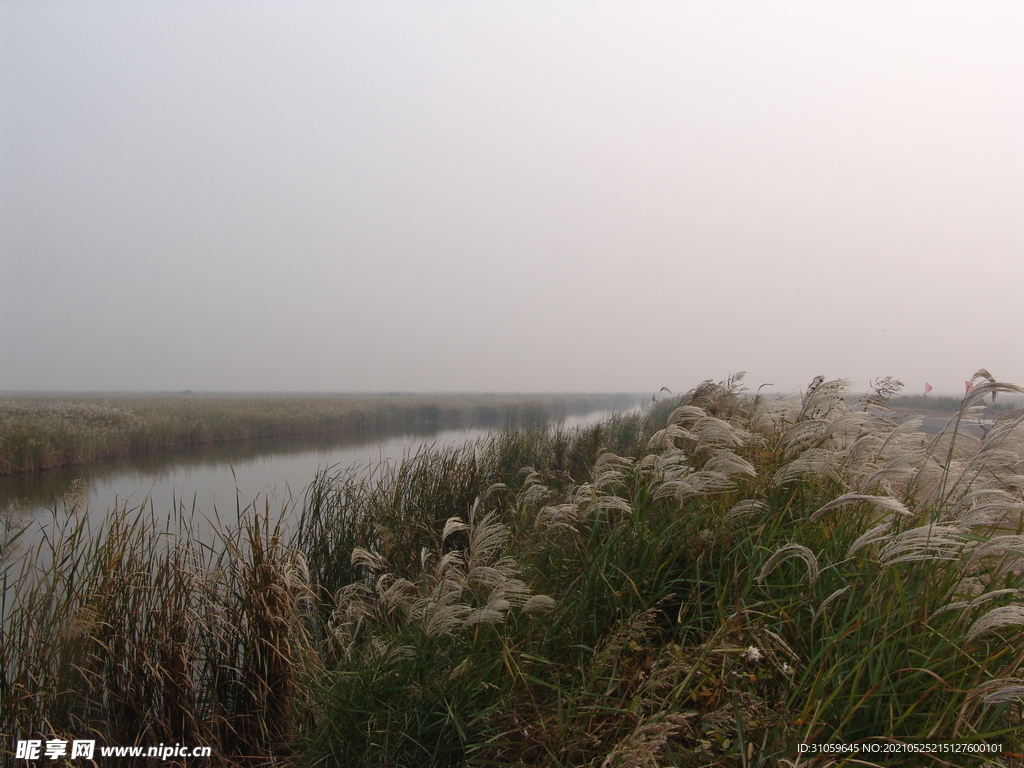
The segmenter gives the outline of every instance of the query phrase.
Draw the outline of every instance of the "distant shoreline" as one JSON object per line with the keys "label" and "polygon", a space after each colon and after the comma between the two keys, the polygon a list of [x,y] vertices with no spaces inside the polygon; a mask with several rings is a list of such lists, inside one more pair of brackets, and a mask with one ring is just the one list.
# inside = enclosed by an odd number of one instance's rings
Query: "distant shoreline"
{"label": "distant shoreline", "polygon": [[476,425],[523,427],[539,426],[565,416],[599,410],[627,410],[639,404],[644,397],[638,394],[498,395],[227,395],[207,394],[91,396],[68,397],[50,394],[0,398],[0,475],[87,464],[113,457],[174,447],[307,434],[322,434],[388,428],[458,427]]}

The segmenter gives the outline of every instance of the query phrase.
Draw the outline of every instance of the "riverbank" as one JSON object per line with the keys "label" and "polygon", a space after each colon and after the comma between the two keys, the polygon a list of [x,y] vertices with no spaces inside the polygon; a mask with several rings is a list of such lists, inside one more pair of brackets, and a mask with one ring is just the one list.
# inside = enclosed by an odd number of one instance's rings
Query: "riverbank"
{"label": "riverbank", "polygon": [[[888,405],[895,411],[911,415],[924,415],[933,417],[952,416],[959,412],[962,401],[962,397],[922,395],[902,395],[891,400]],[[1009,395],[997,401],[991,400],[976,403],[975,418],[994,420],[1007,417],[1015,417],[1021,414],[1024,401],[1019,396]]]}
{"label": "riverbank", "polygon": [[[218,548],[192,539],[187,516],[134,518],[128,508],[107,516],[103,536],[85,532],[73,499],[37,570],[28,559],[6,574],[2,731],[23,738],[93,738],[105,745],[176,743],[213,747],[212,765],[611,766],[836,765],[834,753],[801,753],[800,744],[858,745],[862,764],[920,764],[917,753],[905,761],[877,760],[889,744],[963,743],[974,748],[941,756],[945,765],[1015,765],[1021,747],[1024,566],[1018,467],[1024,448],[1017,426],[1005,422],[980,438],[964,431],[925,435],[878,414],[849,406],[837,382],[818,382],[801,397],[767,401],[742,396],[735,386],[707,384],[654,410],[575,430],[507,432],[468,446],[429,451],[370,476],[334,471],[319,474],[306,495],[294,536],[285,536],[269,510],[246,510]],[[977,396],[1008,385],[990,382]]]}
{"label": "riverbank", "polygon": [[297,435],[387,429],[458,428],[471,426],[516,427],[539,426],[562,417],[597,410],[636,408],[642,399],[639,395],[593,394],[542,395],[355,395],[291,396],[146,395],[107,397],[24,396],[0,399],[0,475],[92,463],[110,457],[137,454],[168,447]]}

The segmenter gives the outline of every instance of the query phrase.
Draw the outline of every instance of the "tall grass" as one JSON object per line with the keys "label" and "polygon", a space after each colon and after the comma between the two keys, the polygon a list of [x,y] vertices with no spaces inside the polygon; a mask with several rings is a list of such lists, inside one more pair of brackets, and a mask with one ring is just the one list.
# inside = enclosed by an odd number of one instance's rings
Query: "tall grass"
{"label": "tall grass", "polygon": [[303,598],[309,591],[302,574],[302,556],[285,543],[266,512],[248,515],[213,548],[190,534],[194,520],[183,511],[161,521],[151,511],[123,507],[110,513],[102,531],[92,531],[81,506],[72,505],[63,522],[20,567],[8,566],[4,582],[5,635],[2,651],[4,732],[24,739],[36,735],[87,738],[93,733],[102,743],[151,746],[160,743],[217,744],[224,753],[236,756],[270,754],[286,740],[295,666],[304,643]]}
{"label": "tall grass", "polygon": [[[958,428],[986,394],[1022,391],[984,375],[944,432],[928,436],[883,415],[878,398],[853,402],[842,381],[815,380],[803,396],[767,402],[743,392],[740,380],[705,384],[644,416],[621,417],[589,429],[510,432],[464,447],[427,451],[366,476],[338,469],[321,472],[309,487],[294,535],[286,539],[267,510],[237,510],[235,523],[215,547],[188,535],[194,517],[182,509],[170,520],[118,510],[102,535],[85,530],[72,503],[65,528],[19,567],[36,569],[6,584],[2,730],[24,736],[92,732],[107,744],[184,740],[215,745],[221,763],[282,765],[707,766],[837,765],[835,755],[798,756],[802,742],[992,741],[1019,756],[943,755],[934,765],[1020,765],[1024,650],[1024,552],[1021,420],[1000,422],[980,438]],[[864,754],[848,764],[897,764]],[[918,754],[905,764],[930,764]]]}

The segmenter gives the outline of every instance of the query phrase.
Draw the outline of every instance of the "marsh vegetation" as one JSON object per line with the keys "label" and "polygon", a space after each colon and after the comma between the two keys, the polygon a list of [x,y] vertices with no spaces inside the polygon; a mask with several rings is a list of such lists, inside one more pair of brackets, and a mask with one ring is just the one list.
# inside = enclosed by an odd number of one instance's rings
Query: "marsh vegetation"
{"label": "marsh vegetation", "polygon": [[27,472],[71,465],[80,465],[115,456],[136,455],[163,448],[296,435],[468,427],[537,427],[564,416],[604,409],[626,409],[635,407],[640,398],[632,395],[396,395],[381,396],[153,396],[69,398],[36,396],[0,399],[0,474]]}
{"label": "marsh vegetation", "polygon": [[[76,499],[68,498],[65,527],[5,571],[1,731],[21,737],[93,733],[103,744],[208,743],[225,765],[720,766],[835,765],[835,756],[798,758],[797,744],[814,741],[993,741],[1020,752],[1024,660],[1024,443],[1020,419],[999,421],[980,438],[959,428],[984,396],[1022,389],[983,377],[943,433],[928,436],[849,396],[842,381],[815,380],[801,396],[767,401],[744,393],[739,380],[710,383],[637,414],[574,430],[507,431],[466,446],[427,451],[370,475],[325,470],[313,480],[299,509],[238,508],[232,525],[213,546],[188,536],[193,522],[185,508],[168,517],[125,508],[108,515],[103,532],[89,531]],[[944,756],[945,764],[979,764],[974,756]],[[299,517],[290,536],[280,526],[282,514]]]}

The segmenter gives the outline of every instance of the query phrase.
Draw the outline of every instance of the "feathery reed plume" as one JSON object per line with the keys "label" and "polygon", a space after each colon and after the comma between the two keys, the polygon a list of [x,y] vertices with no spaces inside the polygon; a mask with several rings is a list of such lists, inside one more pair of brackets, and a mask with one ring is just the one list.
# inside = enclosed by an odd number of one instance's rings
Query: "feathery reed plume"
{"label": "feathery reed plume", "polygon": [[878,561],[885,565],[894,565],[899,563],[935,560],[959,560],[965,548],[970,548],[971,544],[959,527],[936,524],[926,524],[889,537],[878,553]]}
{"label": "feathery reed plume", "polygon": [[981,697],[982,703],[986,705],[997,705],[1015,701],[1024,701],[1024,678],[1010,677],[989,680],[970,691],[970,697]]}
{"label": "feathery reed plume", "polygon": [[731,508],[726,514],[724,518],[724,522],[735,522],[762,512],[768,507],[763,501],[749,499],[738,503]]}
{"label": "feathery reed plume", "polygon": [[890,518],[884,522],[873,527],[861,535],[851,543],[846,553],[846,557],[851,557],[859,551],[864,548],[886,540],[890,537],[893,531],[893,520]]}
{"label": "feathery reed plume", "polygon": [[[967,565],[968,570],[977,566],[983,559],[988,558],[1006,560],[1008,555],[1012,565],[1017,565],[1021,563],[1021,559],[1024,555],[1024,535],[1012,534],[997,536],[974,547]],[[1006,570],[1001,568],[995,571],[1001,575],[1005,574]]]}
{"label": "feathery reed plume", "polygon": [[974,622],[968,631],[966,638],[968,642],[972,641],[982,634],[998,629],[1011,626],[1024,626],[1024,606],[1018,605],[1011,605],[996,608],[990,611]]}
{"label": "feathery reed plume", "polygon": [[822,506],[810,516],[809,520],[816,520],[829,511],[844,505],[859,502],[867,503],[892,513],[912,518],[913,514],[898,500],[888,497],[884,497],[854,493],[847,493]]}
{"label": "feathery reed plume", "polygon": [[690,728],[689,721],[696,715],[660,713],[650,718],[640,721],[632,731],[616,744],[614,748],[601,763],[601,768],[646,768],[659,763],[669,739],[681,732]]}
{"label": "feathery reed plume", "polygon": [[[363,582],[347,587],[339,593],[332,621],[334,635],[348,657],[361,632],[370,631],[374,637],[396,630],[395,620],[400,615],[400,626],[418,627],[426,637],[451,636],[469,626],[500,623],[511,608],[518,607],[528,614],[551,610],[555,603],[547,596],[533,595],[520,578],[516,560],[500,554],[510,535],[508,528],[500,523],[495,511],[480,515],[478,499],[471,508],[467,523],[458,517],[448,517],[433,550],[424,550],[421,556],[422,570],[417,580],[397,578],[388,572],[389,564],[384,556],[356,546],[351,553],[352,563],[369,571]],[[448,550],[457,535],[465,536],[465,541]],[[376,629],[366,625],[371,618]]]}
{"label": "feathery reed plume", "polygon": [[811,623],[814,624],[827,607],[838,599],[849,590],[850,586],[845,586],[836,590],[831,594],[816,608],[812,618]]}
{"label": "feathery reed plume", "polygon": [[819,566],[817,558],[813,552],[805,546],[796,544],[790,544],[782,547],[773,554],[764,565],[755,580],[757,583],[761,583],[773,571],[777,564],[788,558],[795,557],[801,559],[807,564],[809,581],[814,584],[819,574]]}
{"label": "feathery reed plume", "polygon": [[595,489],[602,491],[623,481],[626,477],[626,472],[633,464],[632,459],[620,457],[613,453],[607,451],[599,457],[593,468],[593,485]]}
{"label": "feathery reed plume", "polygon": [[617,496],[602,493],[596,484],[585,483],[576,487],[572,490],[568,501],[558,504],[545,506],[537,514],[534,523],[536,529],[559,527],[565,527],[573,530],[597,512],[617,512],[628,515],[632,513],[632,507],[627,500]]}

